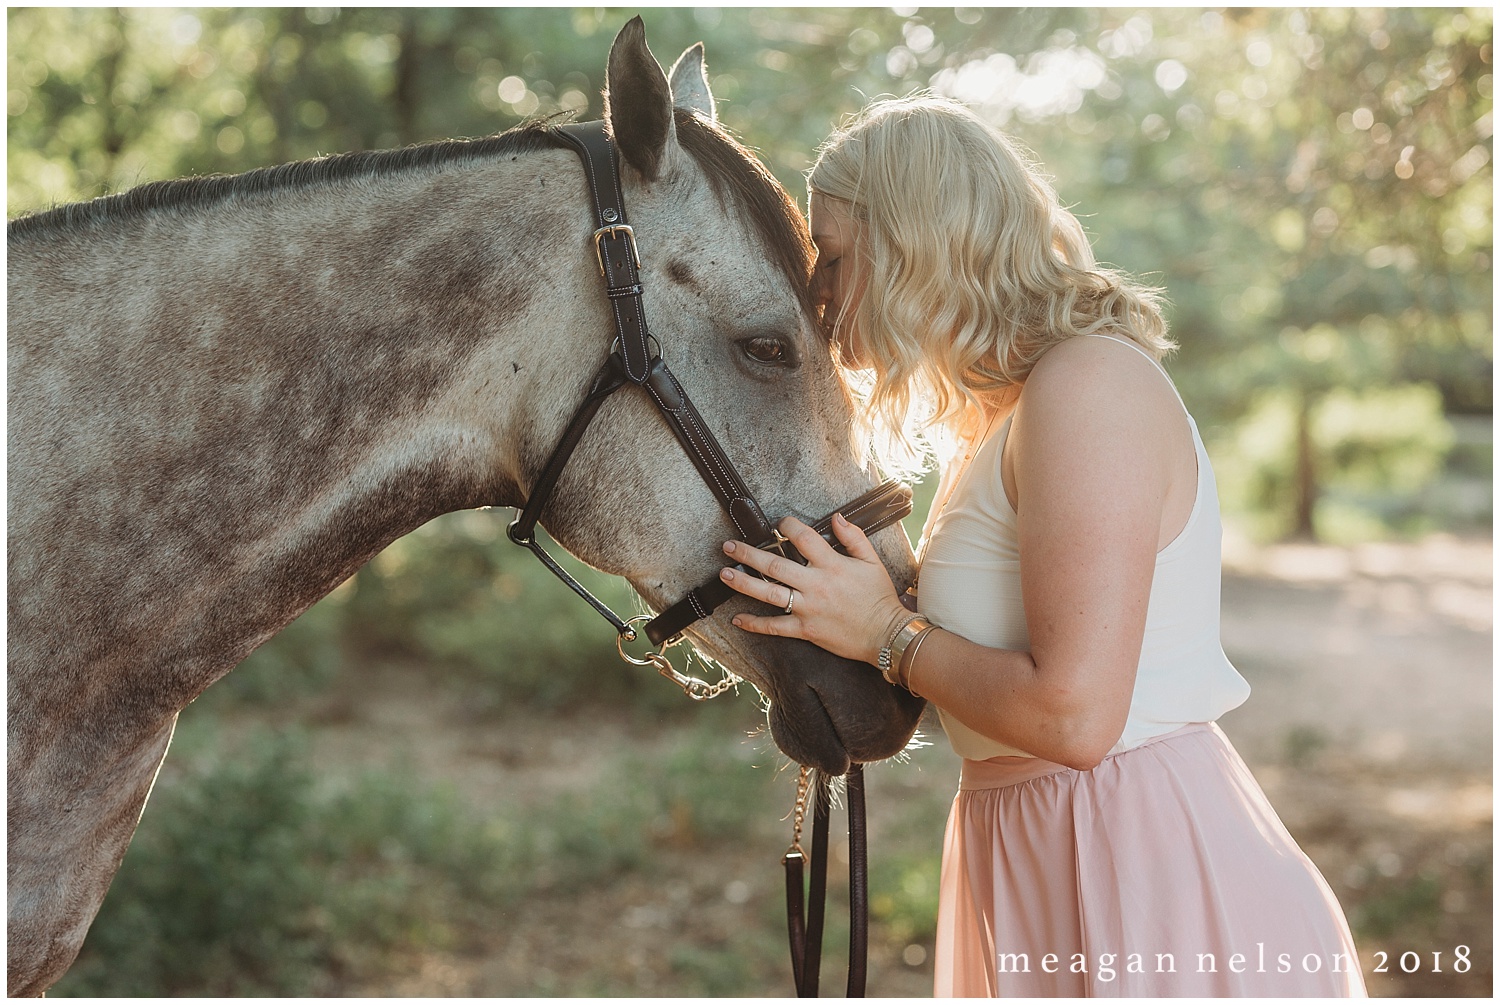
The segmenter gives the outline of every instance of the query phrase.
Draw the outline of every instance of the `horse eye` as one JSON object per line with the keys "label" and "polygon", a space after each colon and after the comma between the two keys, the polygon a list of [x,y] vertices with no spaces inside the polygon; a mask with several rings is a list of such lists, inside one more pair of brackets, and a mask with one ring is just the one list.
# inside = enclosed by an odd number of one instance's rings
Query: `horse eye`
{"label": "horse eye", "polygon": [[742,350],[750,359],[763,364],[781,364],[789,361],[790,355],[787,345],[780,338],[768,337],[754,337],[741,342]]}

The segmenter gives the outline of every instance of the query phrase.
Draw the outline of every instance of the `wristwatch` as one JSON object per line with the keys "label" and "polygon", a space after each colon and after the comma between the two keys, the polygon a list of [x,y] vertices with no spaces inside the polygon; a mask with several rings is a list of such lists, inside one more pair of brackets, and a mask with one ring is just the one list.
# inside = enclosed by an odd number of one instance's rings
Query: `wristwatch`
{"label": "wristwatch", "polygon": [[891,684],[902,686],[898,674],[902,659],[907,649],[916,638],[925,631],[934,627],[927,619],[918,615],[907,620],[896,632],[887,645],[880,650],[877,664],[884,678]]}

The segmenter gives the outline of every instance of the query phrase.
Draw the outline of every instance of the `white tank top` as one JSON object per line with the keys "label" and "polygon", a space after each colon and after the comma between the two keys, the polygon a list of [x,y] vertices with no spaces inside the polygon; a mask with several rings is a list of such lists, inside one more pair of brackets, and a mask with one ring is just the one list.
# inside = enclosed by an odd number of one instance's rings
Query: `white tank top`
{"label": "white tank top", "polygon": [[[1248,698],[1249,685],[1228,660],[1220,640],[1221,528],[1216,483],[1196,424],[1188,414],[1197,458],[1196,499],[1186,524],[1177,537],[1157,554],[1142,646],[1127,722],[1111,753],[1124,751],[1189,723],[1213,721]],[[1029,652],[1030,642],[1022,600],[1016,516],[1002,485],[1001,456],[1011,423],[1010,418],[983,441],[930,525],[920,548],[919,611],[933,623],[983,646]],[[939,708],[940,718],[954,750],[962,757],[976,761],[1004,755],[1033,756],[981,735]],[[1160,368],[1139,346],[1106,336],[1096,336],[1131,347]]]}

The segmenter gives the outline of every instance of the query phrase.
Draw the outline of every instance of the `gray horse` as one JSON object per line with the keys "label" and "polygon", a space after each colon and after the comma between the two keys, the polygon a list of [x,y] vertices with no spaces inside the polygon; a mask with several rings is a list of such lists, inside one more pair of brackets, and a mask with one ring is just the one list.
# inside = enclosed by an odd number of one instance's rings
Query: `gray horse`
{"label": "gray horse", "polygon": [[[477,506],[518,506],[607,351],[610,328],[591,247],[588,204],[580,162],[535,125],[485,140],[335,157],[228,177],[163,183],[13,221],[9,226],[9,993],[40,994],[70,966],[124,854],[183,707],[394,539],[442,513]],[[623,157],[625,196],[643,259],[647,310],[673,368],[770,515],[820,516],[874,484],[849,443],[850,407],[805,294],[811,246],[797,207],[757,161],[717,126],[698,46],[683,55],[667,79],[649,52],[639,18],[622,30],[609,53],[607,119]],[[592,565],[625,578],[658,610],[716,572],[731,525],[645,397],[624,390],[607,401],[561,482],[543,523],[563,546]],[[734,603],[693,630],[697,646],[749,678],[768,700],[771,735],[789,757],[832,773],[901,751],[914,731],[922,703],[886,685],[872,668],[836,658],[803,642],[742,633],[728,625]],[[906,538],[894,529],[875,538],[899,585],[913,574]]]}

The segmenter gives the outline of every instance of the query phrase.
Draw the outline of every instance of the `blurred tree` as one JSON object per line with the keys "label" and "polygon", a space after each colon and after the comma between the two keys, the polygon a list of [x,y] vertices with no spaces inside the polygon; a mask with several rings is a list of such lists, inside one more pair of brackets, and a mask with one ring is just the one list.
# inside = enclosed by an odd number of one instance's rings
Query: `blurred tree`
{"label": "blurred tree", "polygon": [[[1284,465],[1282,493],[1295,533],[1312,536],[1315,502],[1342,445],[1317,441],[1318,414],[1334,388],[1375,389],[1430,382],[1449,411],[1491,411],[1491,23],[1489,11],[1379,10],[1166,11],[1100,23],[1099,48],[1110,70],[1088,103],[1069,116],[1065,163],[1083,206],[1108,207],[1113,236],[1100,243],[1136,270],[1161,268],[1176,306],[1175,326],[1184,347],[1178,376],[1211,416],[1240,416],[1271,399],[1292,413],[1291,463]],[[1449,442],[1436,432],[1428,438],[1439,452]],[[1420,418],[1441,423],[1439,411]]]}

